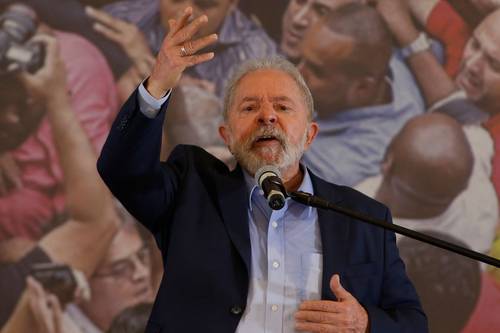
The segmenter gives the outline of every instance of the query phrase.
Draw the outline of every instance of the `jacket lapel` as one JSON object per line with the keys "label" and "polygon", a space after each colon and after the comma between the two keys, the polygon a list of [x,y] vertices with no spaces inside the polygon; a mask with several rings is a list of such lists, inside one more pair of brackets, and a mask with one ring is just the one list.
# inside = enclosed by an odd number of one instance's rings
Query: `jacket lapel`
{"label": "jacket lapel", "polygon": [[219,178],[215,183],[217,188],[219,208],[225,225],[229,235],[232,241],[243,260],[247,269],[248,275],[250,275],[251,259],[251,248],[249,232],[247,208],[248,196],[243,174],[241,169],[238,165],[235,170],[231,171],[229,175],[225,174],[216,176]]}
{"label": "jacket lapel", "polygon": [[[323,253],[322,293],[322,299],[336,299],[329,286],[330,278],[336,273],[342,272],[345,268],[348,255],[348,243],[350,219],[342,214],[323,209],[318,209],[318,219],[322,243]],[[338,203],[343,200],[336,186],[326,182],[309,171],[314,189],[315,195],[328,200],[334,203]]]}

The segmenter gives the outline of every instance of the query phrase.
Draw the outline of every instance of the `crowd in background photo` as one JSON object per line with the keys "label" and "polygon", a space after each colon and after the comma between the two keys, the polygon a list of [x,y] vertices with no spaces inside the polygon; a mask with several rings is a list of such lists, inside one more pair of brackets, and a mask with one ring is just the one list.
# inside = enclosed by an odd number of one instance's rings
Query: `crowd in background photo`
{"label": "crowd in background photo", "polygon": [[[192,6],[195,16],[205,13],[209,21],[199,32],[201,36],[218,33],[214,59],[188,69],[173,92],[164,127],[160,160],[165,160],[177,144],[199,145],[233,168],[235,160],[217,133],[223,119],[224,87],[237,66],[248,59],[282,56],[296,65],[312,92],[319,133],[302,162],[315,174],[332,183],[350,186],[390,207],[394,223],[500,259],[499,195],[500,191],[500,0],[4,0],[0,0],[0,333],[76,333],[143,332],[164,271],[155,241],[109,192],[96,171],[96,161],[108,133],[119,108],[150,74],[169,27],[168,19],[178,17],[184,8]],[[398,247],[427,314],[431,332],[491,333],[500,331],[500,270],[398,235]]]}

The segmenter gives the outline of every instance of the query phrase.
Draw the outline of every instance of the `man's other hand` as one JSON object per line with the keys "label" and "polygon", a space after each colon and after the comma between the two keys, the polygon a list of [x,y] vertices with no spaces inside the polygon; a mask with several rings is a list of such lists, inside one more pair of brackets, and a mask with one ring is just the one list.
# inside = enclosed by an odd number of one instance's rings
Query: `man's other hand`
{"label": "man's other hand", "polygon": [[340,283],[339,275],[335,274],[330,281],[330,288],[337,298],[338,301],[327,301],[321,300],[305,301],[300,304],[299,309],[295,314],[296,322],[295,328],[300,331],[323,333],[332,332],[351,332],[364,333],[368,331],[368,315],[365,309],[359,303],[354,296],[344,289]]}

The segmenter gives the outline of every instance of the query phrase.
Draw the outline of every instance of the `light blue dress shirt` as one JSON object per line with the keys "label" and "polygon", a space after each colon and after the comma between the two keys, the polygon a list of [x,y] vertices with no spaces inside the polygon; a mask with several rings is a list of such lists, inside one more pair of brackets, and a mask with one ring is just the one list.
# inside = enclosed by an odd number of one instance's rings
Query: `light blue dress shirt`
{"label": "light blue dress shirt", "polygon": [[[249,230],[251,245],[251,268],[249,289],[246,308],[237,328],[237,333],[274,333],[295,332],[294,328],[295,324],[294,314],[303,300],[321,299],[321,288],[323,260],[321,240],[317,212],[315,208],[305,206],[287,198],[283,209],[275,211],[271,210],[260,189],[253,178],[244,172],[249,195],[248,200],[248,211]],[[139,90],[139,106],[142,113],[149,118],[155,118],[162,104],[169,98],[171,90],[162,98],[158,100],[151,96],[141,83]],[[314,194],[312,183],[307,169],[303,167],[304,177],[298,190]]]}
{"label": "light blue dress shirt", "polygon": [[[238,326],[237,333],[247,333],[264,332],[268,333],[295,332],[294,327],[295,323],[294,314],[303,300],[321,299],[322,259],[322,247],[317,214],[317,209],[306,206],[287,198],[283,209],[275,211],[271,210],[260,189],[249,175],[245,173],[245,178],[249,191],[248,214],[251,248],[251,268],[249,292],[245,311]],[[313,188],[309,174],[305,168],[304,179],[298,190],[313,193]]]}

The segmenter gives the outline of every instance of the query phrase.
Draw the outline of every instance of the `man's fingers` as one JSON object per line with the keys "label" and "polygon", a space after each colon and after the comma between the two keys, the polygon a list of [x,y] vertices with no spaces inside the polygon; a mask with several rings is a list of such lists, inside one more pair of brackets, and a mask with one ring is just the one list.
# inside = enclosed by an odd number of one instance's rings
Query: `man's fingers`
{"label": "man's fingers", "polygon": [[39,72],[43,71],[47,71],[47,68],[51,69],[50,67],[54,66],[54,59],[58,58],[59,49],[59,45],[55,37],[45,34],[36,34],[29,42],[39,42],[45,44],[45,57],[44,62],[42,66],[38,71],[33,74],[23,71],[20,74],[21,79],[27,81],[31,77],[35,76]]}
{"label": "man's fingers", "polygon": [[206,36],[193,41],[188,41],[183,44],[184,47],[189,55],[193,55],[193,54],[211,44],[215,43],[217,40],[217,34],[211,34],[213,35]]}
{"label": "man's fingers", "polygon": [[305,301],[300,304],[299,309],[301,311],[318,311],[334,313],[341,313],[344,306],[340,303],[332,301]]}
{"label": "man's fingers", "polygon": [[335,332],[331,329],[333,329],[330,325],[326,324],[315,323],[307,322],[297,322],[295,326],[296,330],[300,331],[316,333]]}
{"label": "man's fingers", "polygon": [[89,6],[86,6],[85,9],[86,14],[97,21],[115,29],[116,30],[123,30],[127,28],[127,23],[119,19],[117,19],[107,13],[103,11],[98,10]]}
{"label": "man's fingers", "polygon": [[120,32],[117,32],[117,31],[102,24],[98,23],[94,23],[93,26],[94,30],[95,30],[103,35],[109,39],[119,44],[121,44],[122,40],[122,36]]}
{"label": "man's fingers", "polygon": [[181,58],[183,59],[187,62],[186,66],[193,66],[210,60],[214,57],[214,53],[212,52],[208,52],[210,53],[195,54],[197,55],[188,56]]}
{"label": "man's fingers", "polygon": [[52,319],[54,324],[55,332],[56,333],[66,333],[62,331],[63,324],[62,323],[63,319],[61,306],[59,301],[55,295],[52,294],[48,296],[48,303],[49,307],[52,311]]}
{"label": "man's fingers", "polygon": [[171,41],[172,45],[180,45],[193,37],[202,25],[209,21],[207,15],[202,15],[194,20],[184,27],[176,32],[176,33],[172,35],[172,39]]}
{"label": "man's fingers", "polygon": [[352,296],[348,291],[344,289],[340,282],[340,278],[338,274],[334,274],[331,279],[330,282],[330,287],[332,291],[335,295],[338,301],[342,301],[351,298]]}
{"label": "man's fingers", "polygon": [[334,313],[319,311],[298,311],[295,315],[295,319],[298,321],[305,321],[319,323],[326,323],[333,324],[338,317],[339,316]]}
{"label": "man's fingers", "polygon": [[[178,20],[173,20],[172,26],[169,32],[169,36],[174,36],[178,31],[185,27],[191,17],[192,13],[193,12],[192,7],[188,7],[184,9],[184,11],[181,16]],[[170,24],[170,19],[169,22]]]}

